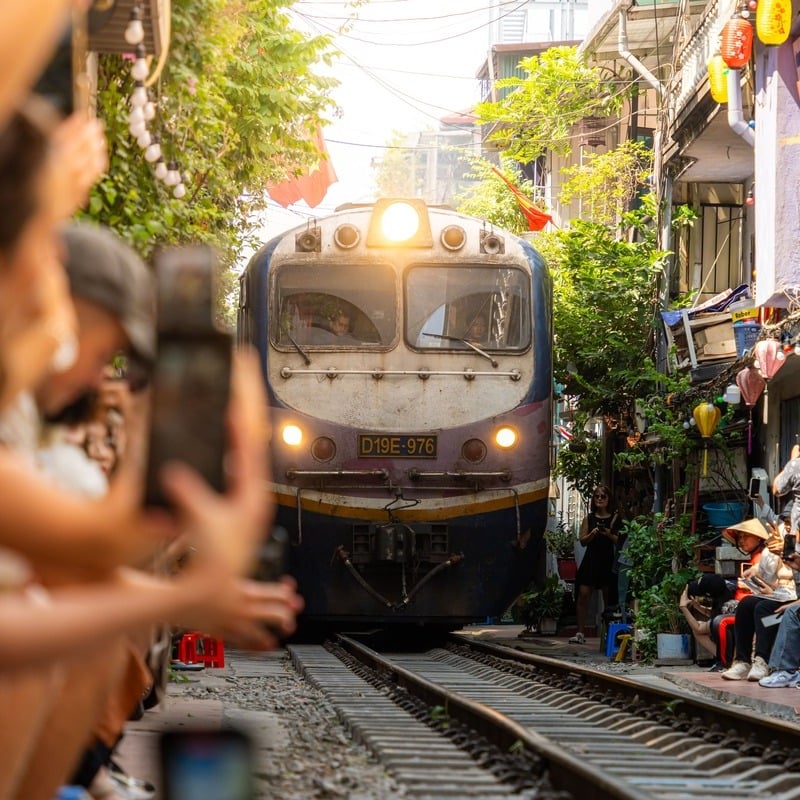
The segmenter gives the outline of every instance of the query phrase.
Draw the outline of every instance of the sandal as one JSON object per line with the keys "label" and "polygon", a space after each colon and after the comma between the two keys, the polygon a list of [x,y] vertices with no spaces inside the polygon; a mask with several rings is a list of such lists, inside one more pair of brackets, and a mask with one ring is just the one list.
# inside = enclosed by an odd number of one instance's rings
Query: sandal
{"label": "sandal", "polygon": [[568,642],[578,644],[585,644],[586,640],[584,634],[578,631],[575,636],[569,638]]}

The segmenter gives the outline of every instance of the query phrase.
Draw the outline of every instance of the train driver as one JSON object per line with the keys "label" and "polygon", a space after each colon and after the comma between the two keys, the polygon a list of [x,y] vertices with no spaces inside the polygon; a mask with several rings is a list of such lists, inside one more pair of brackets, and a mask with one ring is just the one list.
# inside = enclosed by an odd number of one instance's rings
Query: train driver
{"label": "train driver", "polygon": [[333,314],[330,320],[330,330],[337,336],[344,336],[350,334],[351,330],[351,320],[349,315],[345,312],[340,310]]}

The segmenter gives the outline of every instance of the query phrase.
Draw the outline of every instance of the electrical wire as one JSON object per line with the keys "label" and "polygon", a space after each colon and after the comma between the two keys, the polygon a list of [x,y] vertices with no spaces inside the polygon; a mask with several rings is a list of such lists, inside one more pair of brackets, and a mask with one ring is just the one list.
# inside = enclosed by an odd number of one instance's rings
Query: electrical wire
{"label": "electrical wire", "polygon": [[504,1],[494,5],[480,7],[465,11],[459,11],[444,15],[413,17],[391,18],[369,18],[360,16],[356,20],[351,16],[347,17],[327,15],[315,15],[306,13],[308,17],[319,20],[328,20],[349,22],[350,21],[356,21],[359,23],[368,23],[377,24],[411,22],[424,22],[442,20],[449,20],[454,17],[471,15],[499,9],[503,6],[518,2],[518,0],[502,0]]}
{"label": "electrical wire", "polygon": [[[432,40],[417,42],[375,42],[374,39],[370,39],[354,36],[318,22],[316,24],[329,33],[359,42],[380,46],[401,47],[416,47],[437,44],[459,38],[467,34],[475,32],[494,24],[501,19],[528,5],[529,0],[521,0],[514,8],[500,15],[495,19],[472,28],[457,33]],[[312,18],[293,7],[292,12],[305,19],[307,23],[312,24]]]}

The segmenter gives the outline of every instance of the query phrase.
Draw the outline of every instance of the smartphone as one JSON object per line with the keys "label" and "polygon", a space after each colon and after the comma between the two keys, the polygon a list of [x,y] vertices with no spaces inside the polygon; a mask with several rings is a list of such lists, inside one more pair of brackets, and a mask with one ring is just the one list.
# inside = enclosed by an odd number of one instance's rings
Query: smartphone
{"label": "smartphone", "polygon": [[164,464],[173,460],[190,464],[217,492],[225,491],[226,414],[229,401],[232,360],[232,336],[216,329],[213,320],[213,282],[216,260],[208,248],[178,248],[159,252],[156,257],[158,308],[158,330],[156,359],[151,375],[151,415],[145,488],[145,505],[167,507],[169,503],[161,488],[160,473]]}
{"label": "smartphone", "polygon": [[257,580],[264,582],[275,582],[288,572],[288,559],[289,535],[286,529],[281,526],[275,526],[272,530],[269,537],[260,549],[257,566],[253,576]]}
{"label": "smartphone", "polygon": [[796,534],[790,533],[785,535],[783,542],[783,549],[782,558],[785,560],[791,556],[796,552]]}
{"label": "smartphone", "polygon": [[161,774],[164,800],[252,800],[254,793],[253,781],[254,763],[252,742],[244,733],[236,729],[213,730],[167,731],[160,738]]}
{"label": "smartphone", "polygon": [[748,496],[751,498],[755,498],[759,496],[760,484],[760,480],[757,478],[751,478],[749,484]]}
{"label": "smartphone", "polygon": [[49,63],[43,71],[34,87],[34,91],[48,100],[62,115],[67,116],[75,110],[76,106],[75,88],[73,82],[72,45],[72,29],[70,26],[63,34]]}

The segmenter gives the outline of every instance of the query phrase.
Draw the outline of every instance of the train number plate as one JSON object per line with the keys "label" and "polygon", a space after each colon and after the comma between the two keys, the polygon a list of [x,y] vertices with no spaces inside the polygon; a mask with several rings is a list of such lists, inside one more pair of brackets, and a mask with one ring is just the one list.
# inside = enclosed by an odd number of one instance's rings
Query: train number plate
{"label": "train number plate", "polygon": [[358,458],[373,458],[377,457],[392,458],[436,458],[438,440],[436,434],[420,435],[392,434],[358,434]]}

